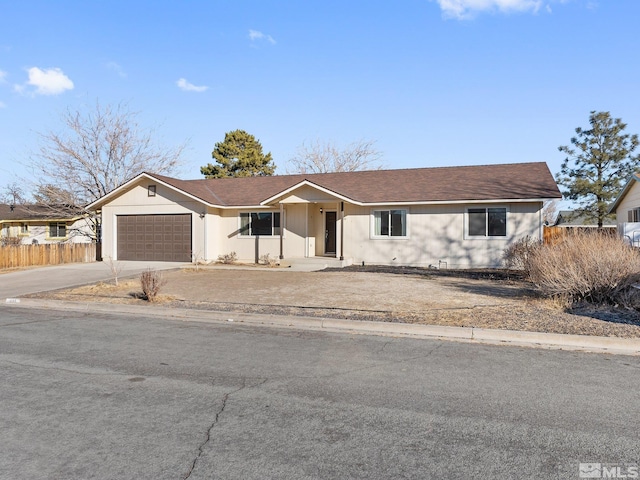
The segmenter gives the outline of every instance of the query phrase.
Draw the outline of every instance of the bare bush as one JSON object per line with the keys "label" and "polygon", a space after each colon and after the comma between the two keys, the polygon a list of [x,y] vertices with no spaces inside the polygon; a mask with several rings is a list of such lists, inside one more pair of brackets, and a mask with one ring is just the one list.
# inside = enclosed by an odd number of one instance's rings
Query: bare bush
{"label": "bare bush", "polygon": [[278,264],[278,259],[275,257],[271,257],[269,253],[267,253],[261,256],[260,255],[259,262],[257,263],[271,267],[276,267]]}
{"label": "bare bush", "polygon": [[564,296],[573,302],[583,301],[600,304],[611,304],[634,308],[640,308],[640,296],[634,287],[640,279],[640,253],[625,244],[622,238],[594,233],[578,233],[568,236],[562,241],[554,245],[548,245],[532,250],[529,255],[529,278],[546,296],[559,297]]}
{"label": "bare bush", "polygon": [[123,265],[116,261],[114,261],[112,257],[108,257],[106,261],[108,267],[111,273],[111,275],[114,280],[115,285],[118,286],[118,280],[121,272],[123,268]]}
{"label": "bare bush", "polygon": [[0,246],[17,246],[22,244],[22,239],[19,237],[6,236],[2,236],[1,238],[0,236]]}
{"label": "bare bush", "polygon": [[223,254],[219,255],[217,261],[220,263],[227,264],[231,264],[236,263],[238,259],[237,255],[235,251],[233,251],[227,254]]}
{"label": "bare bush", "polygon": [[142,291],[145,299],[150,302],[154,302],[162,286],[166,284],[166,282],[161,273],[155,270],[148,268],[146,271],[142,272],[140,279]]}
{"label": "bare bush", "polygon": [[540,241],[528,236],[526,236],[509,245],[503,252],[503,260],[506,268],[523,271],[528,275],[530,271],[530,261],[532,252],[537,249],[541,248],[542,245]]}

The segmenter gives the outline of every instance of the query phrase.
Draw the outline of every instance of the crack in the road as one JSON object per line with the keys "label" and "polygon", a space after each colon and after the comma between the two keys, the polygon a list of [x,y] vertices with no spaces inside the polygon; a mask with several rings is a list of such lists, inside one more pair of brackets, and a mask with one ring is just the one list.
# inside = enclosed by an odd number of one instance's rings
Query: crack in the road
{"label": "crack in the road", "polygon": [[58,367],[46,366],[23,363],[2,359],[0,361],[6,363],[18,366],[30,368],[36,368],[46,370],[52,370],[78,374],[82,375],[99,376],[132,376],[128,373],[108,372],[85,372],[78,370],[64,368]]}
{"label": "crack in the road", "polygon": [[[265,384],[269,380],[265,378],[261,381],[255,384],[249,385],[247,387],[247,378],[242,378],[242,385],[234,390],[230,392],[225,393],[222,398],[221,406],[216,413],[212,423],[208,427],[204,441],[199,446],[195,457],[187,473],[183,476],[183,480],[187,480],[192,474],[199,460],[204,452],[204,449],[211,439],[211,435],[212,431],[219,421],[220,417],[226,408],[227,402],[230,396],[239,392],[247,388],[254,388]],[[215,378],[213,382],[215,385]]]}

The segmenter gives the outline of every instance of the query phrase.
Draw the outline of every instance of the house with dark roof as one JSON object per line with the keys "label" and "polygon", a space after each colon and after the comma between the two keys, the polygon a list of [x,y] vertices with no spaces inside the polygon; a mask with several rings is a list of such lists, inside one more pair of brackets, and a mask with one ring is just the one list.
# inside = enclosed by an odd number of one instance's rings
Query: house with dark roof
{"label": "house with dark roof", "polygon": [[0,233],[1,243],[42,244],[68,242],[79,243],[88,243],[92,241],[92,228],[90,223],[86,221],[87,214],[77,207],[33,204],[13,205],[7,204],[0,204]]}
{"label": "house with dark roof", "polygon": [[116,260],[215,261],[218,256],[235,252],[240,260],[252,262],[267,254],[277,258],[334,257],[345,265],[351,263],[424,266],[445,265],[452,268],[500,266],[503,249],[512,242],[526,236],[542,239],[542,205],[548,200],[562,197],[546,163],[521,163],[517,164],[428,168],[212,179],[183,180],[150,173],[142,173],[88,206],[102,215],[102,257]]}

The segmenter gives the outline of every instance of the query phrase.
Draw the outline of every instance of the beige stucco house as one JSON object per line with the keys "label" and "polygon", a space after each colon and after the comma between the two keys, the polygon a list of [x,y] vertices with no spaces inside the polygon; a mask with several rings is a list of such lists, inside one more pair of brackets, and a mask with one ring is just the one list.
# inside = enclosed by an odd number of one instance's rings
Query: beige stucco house
{"label": "beige stucco house", "polygon": [[640,247],[640,174],[636,173],[629,180],[617,198],[611,206],[609,213],[616,213],[617,228],[618,234],[633,246]]}
{"label": "beige stucco house", "polygon": [[63,206],[53,206],[35,204],[19,205],[0,204],[0,243],[7,243],[10,239],[11,243],[30,244],[69,243],[90,243],[95,235],[93,231],[93,224],[81,209]]}
{"label": "beige stucco house", "polygon": [[511,242],[526,236],[542,238],[542,206],[544,201],[562,197],[545,162],[516,164],[431,168],[237,178],[182,180],[144,172],[87,207],[102,214],[102,257],[119,260],[214,261],[220,256],[235,251],[240,261],[255,261],[265,254],[282,259],[327,256],[342,260],[344,264],[357,263],[418,266],[445,265],[449,268],[500,266],[503,249]]}

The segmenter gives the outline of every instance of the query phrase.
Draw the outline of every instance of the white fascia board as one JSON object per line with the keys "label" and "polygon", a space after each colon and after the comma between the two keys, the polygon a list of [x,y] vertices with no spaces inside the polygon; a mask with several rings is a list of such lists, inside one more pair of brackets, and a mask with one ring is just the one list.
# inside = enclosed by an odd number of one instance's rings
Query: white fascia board
{"label": "white fascia board", "polygon": [[607,213],[613,213],[617,208],[619,204],[626,195],[635,181],[640,181],[638,174],[634,174],[629,180],[624,187],[609,209]]}
{"label": "white fascia board", "polygon": [[467,200],[445,201],[398,202],[380,202],[372,203],[350,202],[360,206],[381,206],[398,205],[402,206],[423,205],[441,205],[464,204],[493,204],[516,203],[522,203],[543,202],[551,200],[558,200],[551,198],[532,198],[530,199],[508,199],[486,200]]}
{"label": "white fascia board", "polygon": [[295,190],[304,186],[309,186],[343,201],[358,205],[364,205],[361,203],[355,201],[326,188],[325,188],[307,180],[298,183],[261,202],[261,205],[265,205],[274,201],[279,198],[284,196],[290,193]]}

